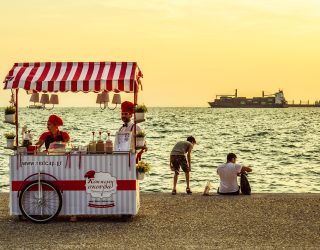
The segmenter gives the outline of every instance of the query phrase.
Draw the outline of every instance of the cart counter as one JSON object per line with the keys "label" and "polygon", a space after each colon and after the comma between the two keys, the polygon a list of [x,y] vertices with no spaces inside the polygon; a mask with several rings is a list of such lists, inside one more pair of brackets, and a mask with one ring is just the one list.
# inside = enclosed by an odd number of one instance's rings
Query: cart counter
{"label": "cart counter", "polygon": [[[10,215],[21,215],[19,204],[21,194],[24,190],[25,186],[40,179],[47,181],[56,187],[61,193],[62,201],[60,215],[137,215],[140,206],[139,187],[139,183],[136,179],[135,154],[128,152],[118,152],[111,154],[92,155],[88,154],[69,154],[57,156],[43,155],[13,155],[10,159]],[[32,193],[28,198],[32,204],[32,196],[37,197],[37,190],[36,187]]]}

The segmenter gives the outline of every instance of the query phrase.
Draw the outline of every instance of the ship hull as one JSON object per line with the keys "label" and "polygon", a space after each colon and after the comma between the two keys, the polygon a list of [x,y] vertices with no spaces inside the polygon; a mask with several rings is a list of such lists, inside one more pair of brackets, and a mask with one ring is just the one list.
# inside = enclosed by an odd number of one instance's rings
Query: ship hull
{"label": "ship hull", "polygon": [[213,108],[287,108],[288,106],[287,101],[286,101],[282,90],[280,90],[276,93],[271,95],[265,95],[264,91],[262,92],[262,96],[260,97],[254,97],[250,98],[244,97],[239,97],[236,90],[235,94],[233,95],[216,95],[216,99],[214,101],[210,102],[209,103],[210,107]]}
{"label": "ship hull", "polygon": [[286,104],[269,104],[265,105],[259,104],[226,104],[228,103],[224,104],[217,104],[213,102],[209,102],[210,107],[213,108],[286,108],[289,106]]}

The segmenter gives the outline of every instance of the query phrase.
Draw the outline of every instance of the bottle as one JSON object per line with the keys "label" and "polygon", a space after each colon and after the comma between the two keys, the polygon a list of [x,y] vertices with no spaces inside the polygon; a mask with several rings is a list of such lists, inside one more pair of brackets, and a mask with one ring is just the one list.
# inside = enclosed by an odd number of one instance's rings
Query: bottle
{"label": "bottle", "polygon": [[30,145],[31,145],[29,133],[30,133],[30,129],[28,132],[27,130],[24,134],[23,139],[23,147],[27,147],[26,148]]}
{"label": "bottle", "polygon": [[212,182],[208,181],[205,187],[203,194],[204,196],[208,196],[211,188],[211,183]]}
{"label": "bottle", "polygon": [[93,139],[89,144],[88,151],[91,153],[96,153],[96,146],[95,137],[95,133],[93,130],[92,135],[93,135]]}
{"label": "bottle", "polygon": [[108,136],[105,144],[105,152],[109,154],[112,154],[113,152],[113,143],[111,139],[110,138],[110,133],[108,130],[108,134],[107,132]]}
{"label": "bottle", "polygon": [[28,130],[28,133],[29,145],[32,145],[33,135],[32,137],[31,130]]}
{"label": "bottle", "polygon": [[102,139],[101,140],[101,136],[102,132],[100,130],[99,135],[99,139],[96,145],[96,149],[97,153],[104,153],[105,151],[104,143]]}
{"label": "bottle", "polygon": [[25,136],[27,132],[27,130],[28,130],[26,125],[25,124],[22,128],[21,133],[21,137],[22,141],[21,146],[24,147],[24,142]]}

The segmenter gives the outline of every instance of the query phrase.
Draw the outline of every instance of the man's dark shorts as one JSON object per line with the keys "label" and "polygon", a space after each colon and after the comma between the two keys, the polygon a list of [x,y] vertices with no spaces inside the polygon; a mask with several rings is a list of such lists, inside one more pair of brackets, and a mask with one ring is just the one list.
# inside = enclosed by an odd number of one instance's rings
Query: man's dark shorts
{"label": "man's dark shorts", "polygon": [[184,172],[190,172],[189,165],[188,165],[186,157],[181,155],[172,155],[171,158],[171,162],[170,167],[171,165],[171,170],[175,172],[178,175],[181,167]]}

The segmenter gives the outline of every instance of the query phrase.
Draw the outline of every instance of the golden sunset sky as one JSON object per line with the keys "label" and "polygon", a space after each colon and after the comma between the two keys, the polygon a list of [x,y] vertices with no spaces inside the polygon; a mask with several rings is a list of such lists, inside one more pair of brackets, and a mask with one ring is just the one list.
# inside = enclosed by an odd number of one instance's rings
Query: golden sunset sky
{"label": "golden sunset sky", "polygon": [[[308,100],[313,101],[320,98],[320,1],[310,0],[140,0],[0,0],[0,32],[1,36],[0,47],[0,76],[2,81],[14,62],[51,61],[137,61],[144,75],[143,83],[144,87],[140,100],[150,106],[207,106],[207,102],[213,99],[216,94],[232,93],[237,87],[241,96],[260,96],[263,89],[267,93],[273,93],[280,88],[284,90],[287,100]],[[61,106],[95,106],[95,95],[62,94],[60,98]],[[0,106],[6,106],[9,99],[9,92],[0,90]],[[22,94],[22,106],[26,106],[28,96]]]}

